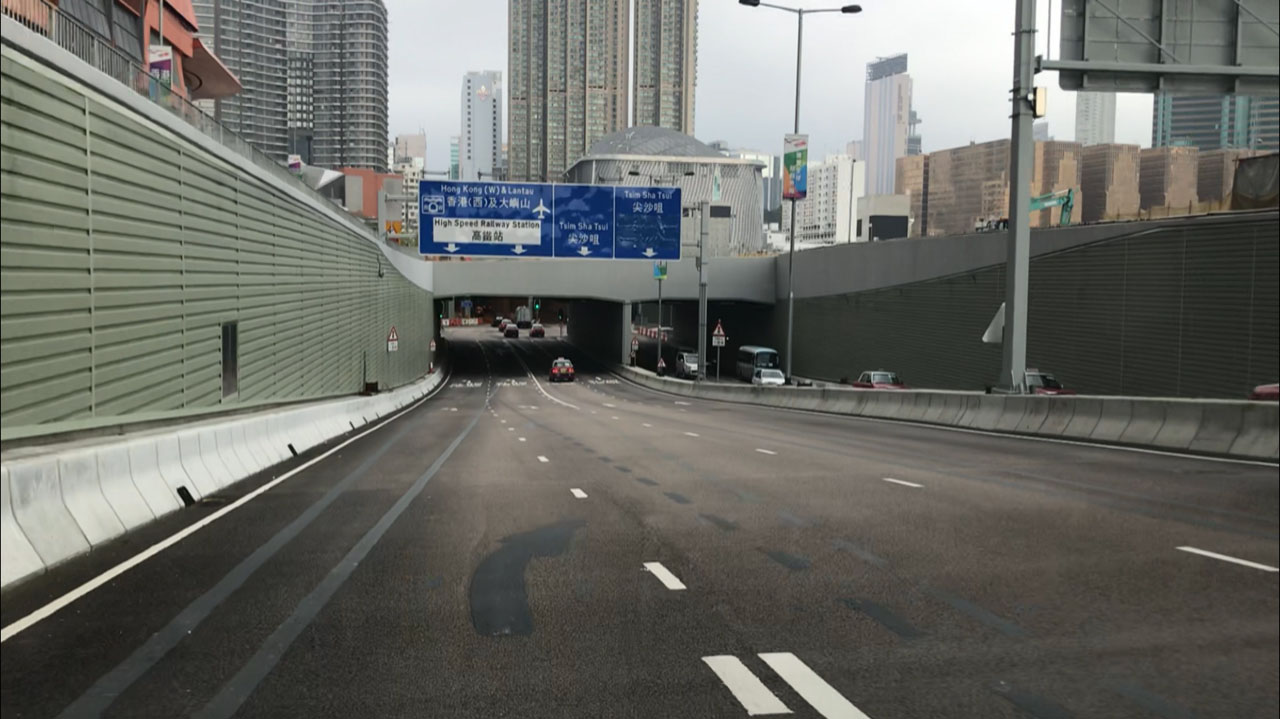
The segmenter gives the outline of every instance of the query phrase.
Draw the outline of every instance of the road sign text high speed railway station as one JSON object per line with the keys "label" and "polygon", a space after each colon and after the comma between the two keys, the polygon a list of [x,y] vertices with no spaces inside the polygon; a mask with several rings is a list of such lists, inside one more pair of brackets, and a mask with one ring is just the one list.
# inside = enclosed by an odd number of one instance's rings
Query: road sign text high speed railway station
{"label": "road sign text high speed railway station", "polygon": [[451,182],[427,180],[420,183],[419,253],[436,255],[668,260],[679,260],[680,252],[681,193],[679,188],[491,182]]}

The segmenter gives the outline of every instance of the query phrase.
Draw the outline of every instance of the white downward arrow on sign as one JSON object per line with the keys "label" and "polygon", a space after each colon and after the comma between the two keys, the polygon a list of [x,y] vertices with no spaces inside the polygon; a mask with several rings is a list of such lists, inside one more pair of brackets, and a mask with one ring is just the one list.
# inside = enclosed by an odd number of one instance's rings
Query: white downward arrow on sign
{"label": "white downward arrow on sign", "polygon": [[590,254],[590,249],[584,246],[578,250],[578,254],[584,257]]}
{"label": "white downward arrow on sign", "polygon": [[526,251],[522,245],[516,245],[512,250],[516,255],[524,254]]}
{"label": "white downward arrow on sign", "polygon": [[457,252],[460,248],[455,244],[451,242],[443,248],[450,253]]}
{"label": "white downward arrow on sign", "polygon": [[647,257],[651,258],[657,253],[651,248],[646,248],[642,254]]}

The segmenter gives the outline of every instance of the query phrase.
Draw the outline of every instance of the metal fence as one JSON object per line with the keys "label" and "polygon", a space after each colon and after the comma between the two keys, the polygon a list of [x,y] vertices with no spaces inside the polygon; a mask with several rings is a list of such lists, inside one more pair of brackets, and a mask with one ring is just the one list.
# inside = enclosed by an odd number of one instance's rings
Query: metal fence
{"label": "metal fence", "polygon": [[[149,74],[139,60],[111,45],[108,41],[46,0],[3,0],[3,14],[31,31],[48,38],[59,46],[157,105],[165,108],[208,137],[267,171],[279,180],[304,191],[327,205],[333,204],[282,165],[221,124],[202,109]],[[368,227],[341,212],[350,225],[368,235]]]}

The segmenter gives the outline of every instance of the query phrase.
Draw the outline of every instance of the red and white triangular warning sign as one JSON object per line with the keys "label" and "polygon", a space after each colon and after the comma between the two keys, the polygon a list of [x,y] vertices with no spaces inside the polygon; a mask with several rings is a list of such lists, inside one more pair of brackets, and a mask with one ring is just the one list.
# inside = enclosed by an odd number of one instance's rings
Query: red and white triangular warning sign
{"label": "red and white triangular warning sign", "polygon": [[392,326],[387,337],[387,352],[398,352],[398,334],[394,326]]}
{"label": "red and white triangular warning sign", "polygon": [[388,342],[398,341],[398,334],[395,327],[392,326],[389,333],[387,338]]}
{"label": "red and white triangular warning sign", "polygon": [[718,320],[713,332],[713,336],[718,337],[725,337],[726,335],[721,323]]}

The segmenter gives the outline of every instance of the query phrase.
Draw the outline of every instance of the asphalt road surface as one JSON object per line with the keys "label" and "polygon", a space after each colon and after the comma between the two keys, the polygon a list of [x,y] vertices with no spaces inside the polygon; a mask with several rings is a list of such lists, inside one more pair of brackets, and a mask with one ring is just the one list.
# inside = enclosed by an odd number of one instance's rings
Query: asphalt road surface
{"label": "asphalt road surface", "polygon": [[[263,494],[2,643],[0,710],[4,717],[740,717],[775,714],[833,717],[1274,717],[1278,714],[1280,515],[1276,467],[1022,439],[894,423],[681,399],[626,384],[555,338],[504,340],[488,327],[451,331],[452,372],[446,388],[397,418],[296,459],[293,466],[352,441]],[[6,628],[98,574],[271,479],[277,468],[5,593],[0,616]],[[559,354],[575,360],[579,381],[550,385],[547,368]]]}

